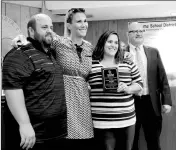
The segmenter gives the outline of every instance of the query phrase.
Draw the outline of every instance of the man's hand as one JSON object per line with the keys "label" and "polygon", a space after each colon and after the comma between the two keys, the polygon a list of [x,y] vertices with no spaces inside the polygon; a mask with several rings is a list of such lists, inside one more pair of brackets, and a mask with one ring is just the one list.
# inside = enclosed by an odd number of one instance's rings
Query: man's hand
{"label": "man's hand", "polygon": [[57,34],[55,32],[51,32],[51,33],[53,40],[57,40]]}
{"label": "man's hand", "polygon": [[36,141],[35,133],[33,128],[31,124],[32,123],[29,123],[25,124],[21,124],[19,125],[20,129],[19,127],[21,139],[20,148],[21,146],[24,150],[26,147],[26,150],[27,150],[33,147]]}
{"label": "man's hand", "polygon": [[124,60],[127,62],[133,62],[134,60],[134,59],[133,55],[129,52],[126,52],[125,50],[124,55]]}
{"label": "man's hand", "polygon": [[25,39],[27,38],[23,35],[19,35],[13,39],[12,42],[12,47],[15,47],[16,48],[20,45],[25,45],[29,42]]}
{"label": "man's hand", "polygon": [[165,114],[170,112],[171,110],[171,106],[169,105],[162,105],[162,112],[165,113]]}

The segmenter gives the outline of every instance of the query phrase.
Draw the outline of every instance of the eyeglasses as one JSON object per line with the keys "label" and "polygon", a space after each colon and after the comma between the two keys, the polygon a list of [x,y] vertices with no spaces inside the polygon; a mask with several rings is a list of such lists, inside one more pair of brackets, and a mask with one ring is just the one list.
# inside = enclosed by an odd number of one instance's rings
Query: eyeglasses
{"label": "eyeglasses", "polygon": [[85,9],[83,8],[72,8],[67,12],[72,13],[82,12],[85,13]]}
{"label": "eyeglasses", "polygon": [[143,30],[133,30],[129,31],[129,33],[143,33],[145,31]]}

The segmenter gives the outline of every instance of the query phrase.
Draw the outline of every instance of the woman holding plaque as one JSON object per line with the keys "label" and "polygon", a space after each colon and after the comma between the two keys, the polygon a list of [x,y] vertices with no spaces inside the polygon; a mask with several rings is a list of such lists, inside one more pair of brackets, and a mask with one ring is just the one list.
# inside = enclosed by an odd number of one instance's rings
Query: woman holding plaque
{"label": "woman holding plaque", "polygon": [[120,41],[119,37],[117,33],[113,31],[107,31],[101,35],[95,48],[93,55],[92,69],[88,77],[88,81],[91,87],[90,96],[91,104],[92,116],[94,127],[94,134],[98,149],[105,150],[113,150],[117,149],[124,150],[131,150],[132,145],[134,136],[134,127],[136,120],[134,103],[133,94],[139,93],[142,88],[143,84],[138,69],[134,63],[125,61],[124,58],[124,51],[120,47]]}

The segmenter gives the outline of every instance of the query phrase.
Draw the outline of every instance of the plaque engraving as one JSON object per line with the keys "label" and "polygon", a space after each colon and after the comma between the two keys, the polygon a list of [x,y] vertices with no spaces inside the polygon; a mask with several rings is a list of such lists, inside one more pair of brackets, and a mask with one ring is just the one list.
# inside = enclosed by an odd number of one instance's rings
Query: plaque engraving
{"label": "plaque engraving", "polygon": [[103,85],[104,90],[114,91],[114,90],[116,91],[118,87],[119,79],[118,68],[114,67],[110,68],[102,68],[101,71],[102,71]]}

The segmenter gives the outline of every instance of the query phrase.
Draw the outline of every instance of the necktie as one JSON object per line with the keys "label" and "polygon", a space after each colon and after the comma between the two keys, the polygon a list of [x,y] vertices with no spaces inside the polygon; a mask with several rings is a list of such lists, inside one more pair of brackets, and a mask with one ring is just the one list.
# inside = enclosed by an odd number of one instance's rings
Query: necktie
{"label": "necktie", "polygon": [[[144,63],[142,59],[141,51],[139,47],[137,47],[135,48],[136,52],[136,60],[137,66],[139,70],[141,77],[144,83],[145,76],[144,65]],[[140,92],[139,95],[142,95],[142,92]]]}

